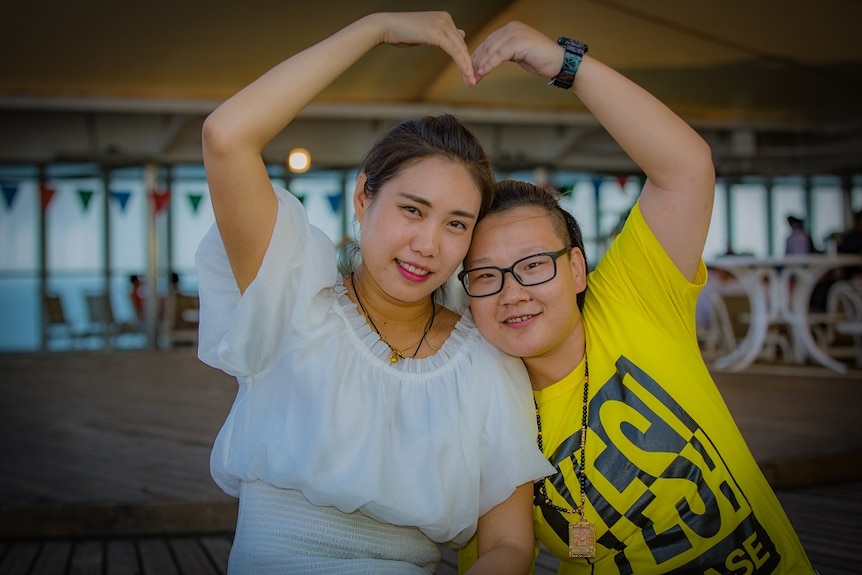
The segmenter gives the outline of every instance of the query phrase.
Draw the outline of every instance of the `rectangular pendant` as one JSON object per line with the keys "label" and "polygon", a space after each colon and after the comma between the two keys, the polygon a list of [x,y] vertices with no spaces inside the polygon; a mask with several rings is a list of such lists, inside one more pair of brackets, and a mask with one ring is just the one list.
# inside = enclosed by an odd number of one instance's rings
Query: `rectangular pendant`
{"label": "rectangular pendant", "polygon": [[569,557],[588,558],[595,557],[595,526],[581,518],[577,523],[569,523]]}

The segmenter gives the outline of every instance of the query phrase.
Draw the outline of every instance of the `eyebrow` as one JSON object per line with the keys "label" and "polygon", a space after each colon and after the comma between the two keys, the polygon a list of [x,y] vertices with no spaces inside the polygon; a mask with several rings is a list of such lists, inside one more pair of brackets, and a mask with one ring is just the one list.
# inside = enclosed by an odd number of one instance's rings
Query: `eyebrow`
{"label": "eyebrow", "polygon": [[[427,199],[404,192],[399,192],[399,195],[405,198],[430,208],[433,205]],[[471,212],[460,210],[455,210],[450,213],[455,216],[476,220],[477,218],[477,214]]]}
{"label": "eyebrow", "polygon": [[[513,262],[526,257],[549,251],[540,246],[530,245],[531,246],[526,246],[518,250],[520,253]],[[471,260],[470,268],[479,267],[485,267],[489,259],[489,256],[482,256]],[[491,266],[495,268],[499,266]]]}

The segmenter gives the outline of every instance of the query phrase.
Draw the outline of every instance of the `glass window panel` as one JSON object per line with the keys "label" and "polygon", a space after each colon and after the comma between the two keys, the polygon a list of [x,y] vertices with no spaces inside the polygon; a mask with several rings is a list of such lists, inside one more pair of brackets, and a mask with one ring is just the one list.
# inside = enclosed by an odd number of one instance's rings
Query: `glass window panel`
{"label": "glass window panel", "polygon": [[111,190],[110,209],[110,254],[112,271],[127,273],[143,273],[146,268],[147,217],[149,204],[143,180],[119,179],[112,179],[110,186]]}
{"label": "glass window panel", "polygon": [[[293,177],[290,181],[289,186],[291,192],[303,198],[303,204],[311,224],[321,229],[336,245],[342,240],[345,231],[342,224],[342,213],[345,208],[346,200],[340,174],[336,172],[327,172]],[[352,204],[352,194],[349,199]]]}
{"label": "glass window panel", "polygon": [[844,195],[839,182],[831,185],[817,185],[812,188],[812,194],[813,212],[809,229],[815,245],[818,250],[825,251],[828,237],[834,233],[839,233],[845,228],[844,221]]}
{"label": "glass window panel", "polygon": [[598,235],[598,227],[594,217],[595,212],[596,200],[593,183],[587,179],[581,179],[575,183],[571,193],[561,198],[560,205],[575,217],[580,227],[584,239],[585,249],[590,268],[594,267],[605,250],[605,246],[601,245]]}
{"label": "glass window panel", "polygon": [[758,183],[737,183],[730,189],[731,197],[731,212],[733,236],[732,245],[735,252],[740,254],[744,253],[766,258],[768,254],[765,222],[767,218],[766,207],[766,191],[763,185]]}
{"label": "glass window panel", "polygon": [[83,179],[54,180],[47,183],[56,190],[45,212],[45,220],[48,269],[54,271],[93,273],[103,269],[104,213],[105,194],[102,180],[97,178]]}
{"label": "glass window panel", "polygon": [[213,224],[214,218],[207,184],[205,180],[189,180],[178,180],[173,183],[171,199],[172,254],[171,261],[172,271],[178,273],[184,277],[188,275],[195,276],[194,254],[200,241]]}
{"label": "glass window panel", "polygon": [[38,228],[39,194],[35,181],[8,180],[3,182],[4,188],[3,208],[0,212],[0,268],[4,273],[20,271],[32,272],[38,268],[39,232]]}
{"label": "glass window panel", "polygon": [[774,256],[779,257],[784,256],[786,251],[786,240],[790,233],[790,228],[787,222],[788,215],[803,219],[807,219],[807,211],[803,180],[782,182],[774,184],[772,189],[773,199],[773,220],[772,224]]}

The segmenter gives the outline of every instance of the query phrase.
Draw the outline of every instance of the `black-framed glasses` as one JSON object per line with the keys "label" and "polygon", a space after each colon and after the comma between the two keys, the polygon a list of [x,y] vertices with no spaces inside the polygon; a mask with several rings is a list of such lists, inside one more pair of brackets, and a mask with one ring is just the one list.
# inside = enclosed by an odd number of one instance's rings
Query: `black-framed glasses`
{"label": "black-framed glasses", "polygon": [[570,251],[570,247],[565,247],[558,251],[534,254],[518,260],[506,269],[494,266],[485,266],[462,271],[457,275],[468,296],[473,297],[484,297],[493,295],[502,291],[506,273],[510,273],[521,286],[533,286],[548,282],[556,276],[557,270],[556,259]]}

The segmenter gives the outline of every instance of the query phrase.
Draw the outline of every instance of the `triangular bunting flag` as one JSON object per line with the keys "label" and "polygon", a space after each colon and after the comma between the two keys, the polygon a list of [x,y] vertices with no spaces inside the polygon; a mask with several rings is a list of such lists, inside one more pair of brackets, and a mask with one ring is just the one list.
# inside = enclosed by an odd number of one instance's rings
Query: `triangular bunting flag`
{"label": "triangular bunting flag", "polygon": [[300,203],[304,204],[306,197],[306,196],[294,193],[294,195],[300,202]]}
{"label": "triangular bunting flag", "polygon": [[593,178],[592,182],[594,187],[596,197],[598,197],[600,193],[600,189],[604,181],[604,178],[599,176],[600,177],[597,177]]}
{"label": "triangular bunting flag", "polygon": [[190,202],[193,213],[197,213],[202,199],[204,194],[200,193],[188,193],[187,196]]}
{"label": "triangular bunting flag", "polygon": [[628,180],[628,176],[626,175],[617,175],[616,179],[621,189],[625,190],[625,186]]}
{"label": "triangular bunting flag", "polygon": [[79,189],[78,193],[83,209],[86,212],[91,199],[94,193],[94,190],[83,189]]}
{"label": "triangular bunting flag", "polygon": [[110,193],[112,198],[113,198],[118,202],[121,212],[125,211],[127,204],[131,196],[131,192],[127,191],[111,191]]}
{"label": "triangular bunting flag", "polygon": [[44,213],[54,197],[56,191],[53,187],[46,185],[41,185],[40,188],[40,198],[41,208]]}
{"label": "triangular bunting flag", "polygon": [[170,199],[170,191],[166,190],[155,190],[152,195],[154,209],[154,213],[158,214],[164,211],[169,203]]}
{"label": "triangular bunting flag", "polygon": [[559,190],[562,195],[565,196],[571,195],[575,187],[575,183],[571,183],[569,184],[563,185],[559,187]]}
{"label": "triangular bunting flag", "polygon": [[337,214],[340,210],[343,198],[343,194],[339,193],[335,193],[327,196],[333,213]]}
{"label": "triangular bunting flag", "polygon": [[14,182],[1,182],[0,186],[2,186],[2,191],[7,209],[11,209],[12,205],[17,194],[19,188],[18,183]]}

